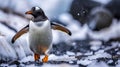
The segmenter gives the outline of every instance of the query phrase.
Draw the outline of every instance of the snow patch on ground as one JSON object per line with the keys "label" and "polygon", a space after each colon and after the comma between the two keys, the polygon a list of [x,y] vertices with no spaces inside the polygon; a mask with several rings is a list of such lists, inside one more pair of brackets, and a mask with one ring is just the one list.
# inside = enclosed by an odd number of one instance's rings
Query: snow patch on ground
{"label": "snow patch on ground", "polygon": [[94,62],[87,66],[88,67],[109,67],[106,63],[102,61],[100,62],[98,62],[94,61]]}
{"label": "snow patch on ground", "polygon": [[93,50],[98,50],[102,44],[102,42],[100,41],[91,41],[90,43],[92,51]]}

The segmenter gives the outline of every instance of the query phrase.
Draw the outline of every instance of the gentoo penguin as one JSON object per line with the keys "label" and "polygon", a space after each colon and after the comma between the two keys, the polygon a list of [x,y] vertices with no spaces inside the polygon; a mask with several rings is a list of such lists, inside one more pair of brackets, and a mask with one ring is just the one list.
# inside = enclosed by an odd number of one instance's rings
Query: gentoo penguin
{"label": "gentoo penguin", "polygon": [[52,29],[56,30],[60,30],[67,33],[69,35],[71,35],[71,32],[66,28],[60,25],[55,23],[51,23],[43,11],[40,7],[33,7],[31,10],[26,12],[25,14],[28,14],[33,16],[31,19],[29,24],[22,29],[17,33],[15,35],[12,39],[12,43],[14,43],[17,38],[18,38],[23,34],[29,32],[29,39],[28,37],[31,51],[33,51],[34,55],[34,60],[37,61],[40,59],[40,55],[43,54],[46,56],[42,59],[42,62],[47,62],[48,60],[48,58],[49,52],[52,46],[52,38],[53,40],[52,35]]}

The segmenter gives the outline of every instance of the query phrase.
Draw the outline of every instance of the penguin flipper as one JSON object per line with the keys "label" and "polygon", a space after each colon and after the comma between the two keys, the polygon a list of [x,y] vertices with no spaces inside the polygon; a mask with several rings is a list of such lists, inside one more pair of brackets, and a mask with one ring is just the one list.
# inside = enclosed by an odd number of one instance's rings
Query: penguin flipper
{"label": "penguin flipper", "polygon": [[55,23],[51,23],[52,29],[57,30],[59,30],[64,32],[71,36],[72,35],[71,31],[66,28],[65,27]]}
{"label": "penguin flipper", "polygon": [[27,33],[29,29],[29,25],[26,26],[20,30],[20,31],[15,34],[11,41],[13,44],[15,41],[15,40],[25,33]]}

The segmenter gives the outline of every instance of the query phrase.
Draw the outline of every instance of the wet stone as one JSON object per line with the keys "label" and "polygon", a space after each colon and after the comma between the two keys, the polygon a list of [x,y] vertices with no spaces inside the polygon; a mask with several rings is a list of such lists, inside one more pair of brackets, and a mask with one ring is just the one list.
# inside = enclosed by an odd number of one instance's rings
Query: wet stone
{"label": "wet stone", "polygon": [[17,65],[20,65],[20,62],[16,60],[12,62],[11,61],[9,65],[15,65],[13,64]]}

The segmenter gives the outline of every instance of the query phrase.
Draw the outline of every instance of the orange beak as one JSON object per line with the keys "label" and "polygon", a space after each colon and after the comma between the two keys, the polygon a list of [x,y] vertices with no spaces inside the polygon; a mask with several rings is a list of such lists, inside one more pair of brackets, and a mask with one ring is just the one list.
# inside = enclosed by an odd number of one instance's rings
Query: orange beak
{"label": "orange beak", "polygon": [[26,14],[32,14],[32,11],[28,11],[26,12],[24,13]]}

